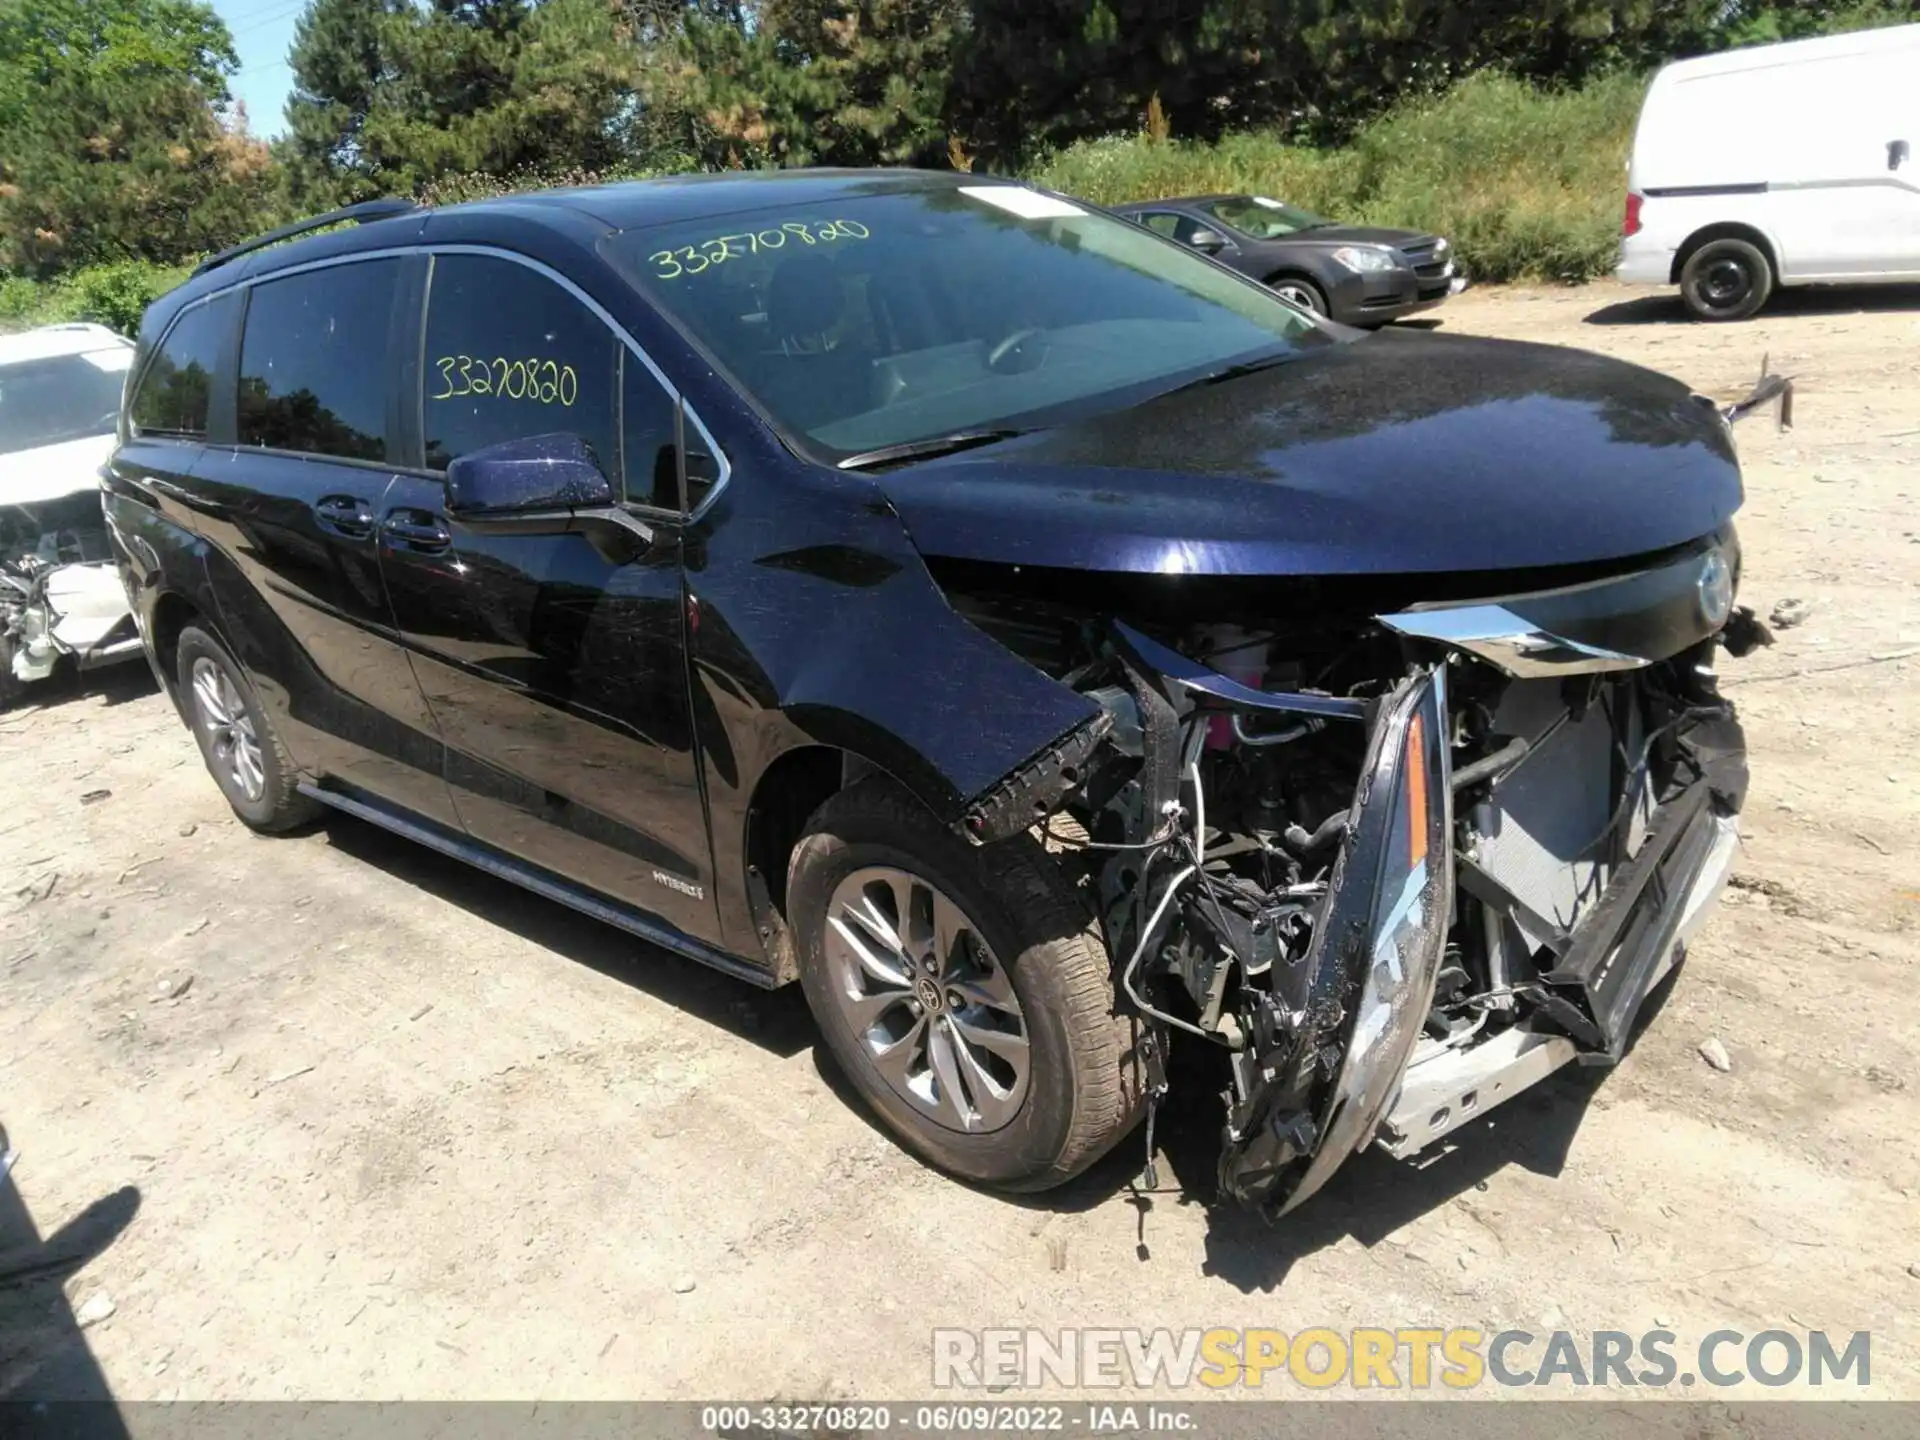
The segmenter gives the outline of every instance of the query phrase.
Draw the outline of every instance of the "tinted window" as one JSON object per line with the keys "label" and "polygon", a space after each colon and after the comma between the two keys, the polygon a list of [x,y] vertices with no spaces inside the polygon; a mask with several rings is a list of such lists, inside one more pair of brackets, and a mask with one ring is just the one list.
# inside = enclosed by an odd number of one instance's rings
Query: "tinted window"
{"label": "tinted window", "polygon": [[785,431],[831,459],[975,429],[1040,426],[1123,406],[1224,366],[1333,342],[1310,321],[1265,291],[1124,221],[1021,187],[998,184],[943,186],[874,180],[834,201],[790,204],[621,232],[602,247],[651,300],[670,314]]}
{"label": "tinted window", "polygon": [[1182,217],[1169,212],[1152,212],[1137,217],[1142,224],[1157,233],[1169,238],[1174,238]]}
{"label": "tinted window", "polygon": [[1211,202],[1203,208],[1227,226],[1258,239],[1275,239],[1307,230],[1329,226],[1333,223],[1312,213],[1265,196],[1249,196]]}
{"label": "tinted window", "polygon": [[[121,396],[132,353],[129,347],[116,345],[109,348],[0,366],[0,455],[92,436],[112,434],[116,426]],[[201,386],[201,418],[204,425],[205,391]]]}
{"label": "tinted window", "polygon": [[427,463],[438,469],[464,453],[507,440],[568,431],[588,442],[609,478],[618,475],[619,344],[613,332],[573,295],[544,276],[512,261],[483,256],[443,255],[434,259],[426,325],[423,406]]}
{"label": "tinted window", "polygon": [[195,306],[178,317],[145,371],[131,410],[132,424],[137,433],[202,438],[206,435],[212,379],[227,331],[224,323],[232,313],[218,301]]}
{"label": "tinted window", "polygon": [[238,436],[241,444],[362,460],[386,460],[387,364],[391,318],[399,272],[399,261],[388,259],[344,264],[258,284],[250,293],[241,351]]}
{"label": "tinted window", "polygon": [[[627,500],[667,510],[680,509],[674,446],[676,407],[674,400],[642,362],[630,352],[622,356],[625,376],[622,403],[623,447]],[[687,509],[697,508],[719,474],[717,461],[709,455],[698,427],[689,419],[684,426],[689,450]]]}

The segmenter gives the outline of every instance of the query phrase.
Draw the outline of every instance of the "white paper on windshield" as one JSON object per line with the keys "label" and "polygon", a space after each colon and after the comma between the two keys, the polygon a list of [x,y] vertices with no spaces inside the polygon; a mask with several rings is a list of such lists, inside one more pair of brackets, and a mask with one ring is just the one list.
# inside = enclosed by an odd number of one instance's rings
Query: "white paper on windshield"
{"label": "white paper on windshield", "polygon": [[1282,202],[1263,196],[1251,196],[1253,203],[1269,209],[1278,210],[1286,208]]}
{"label": "white paper on windshield", "polygon": [[125,347],[116,347],[111,349],[83,352],[81,358],[99,370],[109,373],[119,373],[127,371],[130,367],[133,351]]}
{"label": "white paper on windshield", "polygon": [[1081,217],[1088,212],[1067,201],[1018,186],[996,185],[992,186],[961,186],[961,193],[972,199],[994,206],[1020,218],[1033,220]]}

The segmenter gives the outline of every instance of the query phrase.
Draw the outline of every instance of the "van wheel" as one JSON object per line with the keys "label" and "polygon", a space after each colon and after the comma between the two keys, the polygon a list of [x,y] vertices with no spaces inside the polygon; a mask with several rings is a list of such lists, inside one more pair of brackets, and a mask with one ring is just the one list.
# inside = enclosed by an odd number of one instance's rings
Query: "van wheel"
{"label": "van wheel", "polygon": [[1764,252],[1747,240],[1725,238],[1707,241],[1686,260],[1680,279],[1682,297],[1695,318],[1711,321],[1728,321],[1749,319],[1765,305],[1775,283],[1771,266]]}
{"label": "van wheel", "polygon": [[1069,881],[1028,836],[977,848],[956,837],[889,779],[876,776],[830,798],[811,818],[789,870],[789,918],[798,945],[802,986],[832,1057],[874,1112],[910,1151],[956,1176],[1005,1190],[1035,1191],[1063,1183],[1106,1153],[1138,1120],[1144,1095],[1134,1024],[1116,1012],[1111,966],[1095,925]]}
{"label": "van wheel", "polygon": [[178,692],[185,698],[189,723],[208,768],[237,816],[248,826],[263,833],[282,833],[314,819],[321,807],[296,789],[295,768],[242,669],[217,640],[201,629],[189,626],[181,631],[177,643]]}

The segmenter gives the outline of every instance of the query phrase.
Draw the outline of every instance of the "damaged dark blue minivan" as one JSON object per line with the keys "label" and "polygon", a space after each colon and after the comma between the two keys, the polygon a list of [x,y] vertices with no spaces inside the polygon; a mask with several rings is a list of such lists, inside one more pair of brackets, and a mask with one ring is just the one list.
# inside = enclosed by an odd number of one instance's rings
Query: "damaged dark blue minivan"
{"label": "damaged dark blue minivan", "polygon": [[1063,197],[975,176],[880,172],[724,176],[523,195],[437,210],[377,201],[218,255],[148,313],[105,498],[145,648],[237,815],[265,833],[345,810],[758,985],[800,981],[838,1066],[907,1147],[957,1176],[1013,1190],[1055,1185],[1111,1149],[1176,1082],[1225,1092],[1220,1191],[1278,1214],[1369,1143],[1410,1156],[1569,1061],[1611,1062],[1728,872],[1746,777],[1742,738],[1714,665],[1765,637],[1736,599],[1741,482],[1726,415],[1673,379],[1574,350],[1331,325],[1170,241]]}

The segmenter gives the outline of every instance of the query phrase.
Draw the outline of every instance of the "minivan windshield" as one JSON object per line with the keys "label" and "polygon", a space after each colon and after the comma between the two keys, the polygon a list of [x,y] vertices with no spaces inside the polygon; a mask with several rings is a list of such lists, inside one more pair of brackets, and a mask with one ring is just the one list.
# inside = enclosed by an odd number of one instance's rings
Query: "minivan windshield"
{"label": "minivan windshield", "polygon": [[1223,269],[1134,225],[1021,186],[986,184],[859,190],[829,202],[782,205],[624,231],[602,243],[607,254],[790,438],[832,462],[908,446],[915,453],[936,453],[943,436],[962,443],[1122,407],[1218,370],[1334,342],[1305,316]]}
{"label": "minivan windshield", "polygon": [[129,347],[117,346],[97,351],[41,358],[0,365],[0,454],[9,454],[78,439],[115,433],[125,376],[133,353]]}
{"label": "minivan windshield", "polygon": [[1304,231],[1329,227],[1334,223],[1311,212],[1265,196],[1244,196],[1205,202],[1201,207],[1226,226],[1257,240],[1277,239]]}

